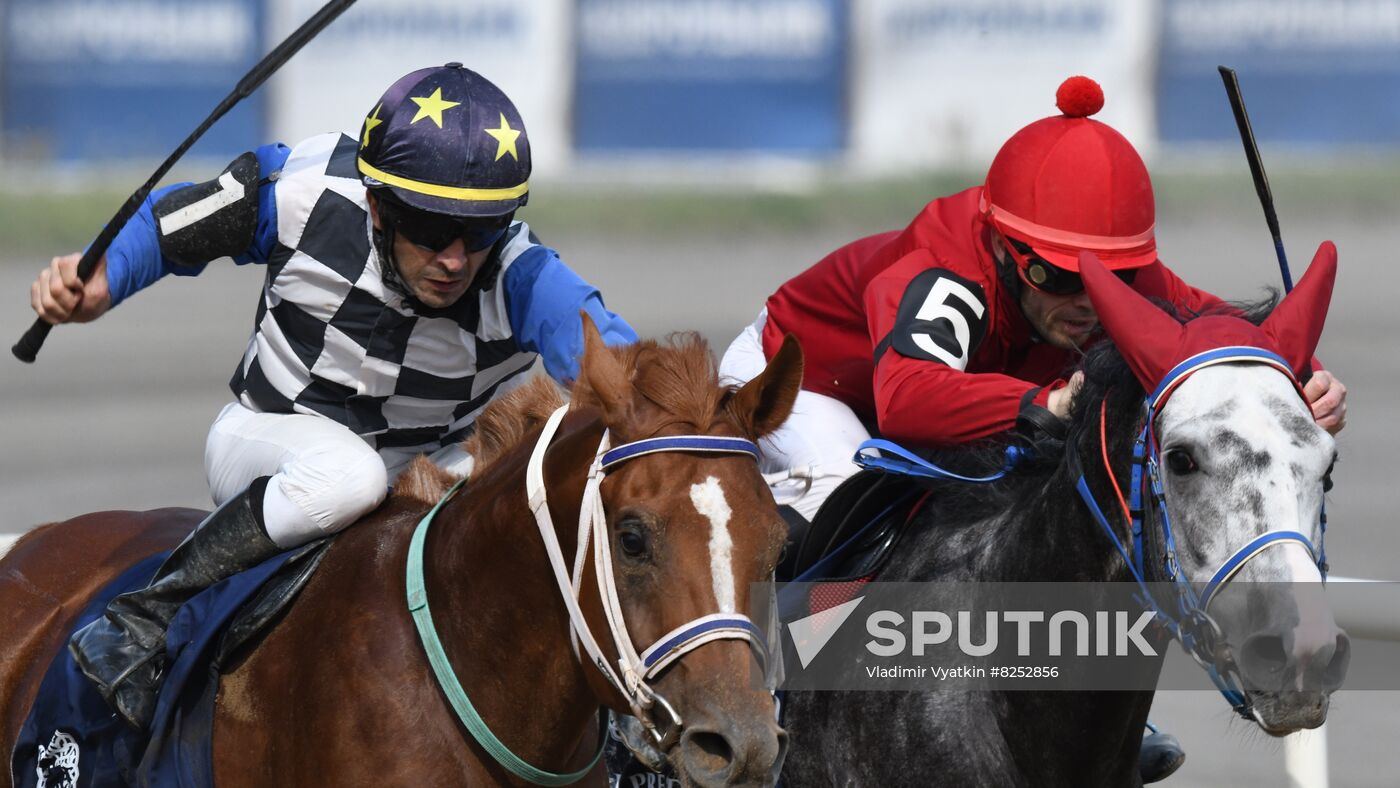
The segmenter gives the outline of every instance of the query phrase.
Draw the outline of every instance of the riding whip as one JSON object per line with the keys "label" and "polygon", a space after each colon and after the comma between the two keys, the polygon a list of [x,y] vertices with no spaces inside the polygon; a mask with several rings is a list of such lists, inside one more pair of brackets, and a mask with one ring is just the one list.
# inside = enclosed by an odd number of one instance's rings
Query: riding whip
{"label": "riding whip", "polygon": [[1271,190],[1263,167],[1259,149],[1244,104],[1237,74],[1233,68],[1218,66],[1246,154],[1251,173],[1274,244],[1286,293],[1293,289],[1293,283],[1283,244]]}
{"label": "riding whip", "polygon": [[[288,60],[323,29],[353,4],[356,0],[330,0],[326,4],[251,69],[198,127],[178,146],[141,187],[134,192],[106,225],[80,259],[77,270],[80,279],[86,282],[115,237],[137,211],[158,182],[196,141],[218,120],[243,99],[250,95]],[[53,325],[37,318],[34,323],[11,349],[14,356],[25,363],[33,363]]]}

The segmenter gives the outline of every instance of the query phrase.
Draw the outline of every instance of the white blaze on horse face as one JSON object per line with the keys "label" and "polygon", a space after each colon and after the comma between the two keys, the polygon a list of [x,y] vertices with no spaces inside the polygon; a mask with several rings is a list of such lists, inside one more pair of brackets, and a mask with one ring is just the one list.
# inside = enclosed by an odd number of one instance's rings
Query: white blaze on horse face
{"label": "white blaze on horse face", "polygon": [[[1192,375],[1173,393],[1156,421],[1162,468],[1180,559],[1193,581],[1204,582],[1231,554],[1265,531],[1296,531],[1308,536],[1316,548],[1322,495],[1320,479],[1333,458],[1334,441],[1312,418],[1309,409],[1285,376],[1268,365],[1249,363],[1212,365]],[[1261,582],[1319,582],[1321,573],[1303,545],[1288,543],[1264,551],[1245,565],[1238,578]],[[1170,469],[1169,454],[1174,449],[1188,450],[1200,470],[1178,478]]]}
{"label": "white blaze on horse face", "polygon": [[735,583],[732,565],[732,553],[733,543],[727,527],[732,513],[717,477],[709,476],[705,481],[691,486],[690,497],[698,512],[710,520],[711,530],[709,545],[714,594],[721,613],[736,613]]}

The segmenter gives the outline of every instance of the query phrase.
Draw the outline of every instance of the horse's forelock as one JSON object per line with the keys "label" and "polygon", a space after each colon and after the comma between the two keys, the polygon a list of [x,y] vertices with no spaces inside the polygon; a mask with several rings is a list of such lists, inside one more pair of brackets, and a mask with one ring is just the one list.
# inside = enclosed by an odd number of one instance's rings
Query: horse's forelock
{"label": "horse's forelock", "polygon": [[[620,360],[630,376],[635,398],[650,404],[650,408],[633,408],[634,423],[610,426],[629,435],[650,435],[670,423],[684,424],[698,431],[707,430],[720,412],[727,391],[719,386],[716,363],[705,340],[694,332],[681,332],[670,335],[664,342],[643,340],[629,346],[608,349]],[[582,374],[573,391],[575,401],[586,405],[596,399]]]}
{"label": "horse's forelock", "polygon": [[666,345],[655,345],[641,355],[634,377],[637,392],[673,418],[702,431],[709,427],[720,410],[721,402],[726,393],[718,384],[717,367],[707,343],[696,333],[673,334]]}

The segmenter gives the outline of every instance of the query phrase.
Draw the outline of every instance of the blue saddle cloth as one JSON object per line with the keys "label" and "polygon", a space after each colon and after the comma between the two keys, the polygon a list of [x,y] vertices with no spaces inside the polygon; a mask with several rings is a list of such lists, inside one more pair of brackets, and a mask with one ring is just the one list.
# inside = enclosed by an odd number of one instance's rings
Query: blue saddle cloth
{"label": "blue saddle cloth", "polygon": [[[212,664],[223,632],[246,602],[298,552],[292,551],[274,557],[252,569],[214,585],[189,600],[174,617],[167,636],[168,670],[151,728],[146,732],[137,731],[115,714],[75,665],[67,647],[60,649],[46,673],[11,757],[11,774],[15,788],[98,788],[108,786],[147,786],[201,788],[212,786],[211,735],[219,672]],[[75,630],[100,616],[113,596],[146,586],[168,553],[162,553],[136,564],[103,589],[79,616]]]}

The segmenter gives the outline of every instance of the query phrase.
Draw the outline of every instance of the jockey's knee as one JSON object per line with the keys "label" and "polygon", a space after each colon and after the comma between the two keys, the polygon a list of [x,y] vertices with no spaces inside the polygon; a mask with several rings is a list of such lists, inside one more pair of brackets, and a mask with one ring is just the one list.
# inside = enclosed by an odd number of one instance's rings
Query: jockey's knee
{"label": "jockey's knee", "polygon": [[851,464],[849,473],[840,472],[836,473],[827,472],[813,478],[810,486],[802,496],[789,505],[806,519],[809,523],[813,521],[825,500],[859,468]]}
{"label": "jockey's knee", "polygon": [[280,546],[289,548],[338,532],[374,509],[385,499],[388,491],[387,471],[380,456],[366,445],[363,451],[350,452],[340,451],[328,455],[305,458],[285,467],[270,480],[264,502],[265,523],[270,537]]}

